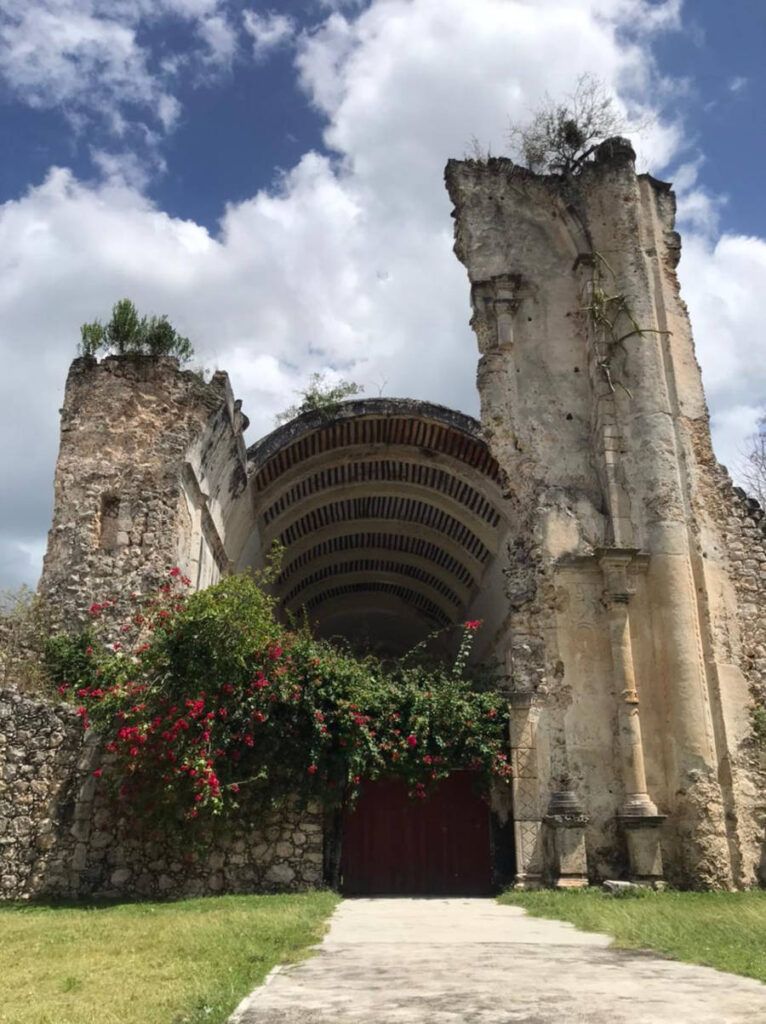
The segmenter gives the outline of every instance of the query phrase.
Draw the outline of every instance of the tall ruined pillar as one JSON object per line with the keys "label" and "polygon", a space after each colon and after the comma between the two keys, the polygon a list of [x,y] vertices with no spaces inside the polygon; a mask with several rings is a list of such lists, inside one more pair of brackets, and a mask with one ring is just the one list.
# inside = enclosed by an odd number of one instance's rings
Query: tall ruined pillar
{"label": "tall ruined pillar", "polygon": [[[698,496],[711,483],[695,452],[710,430],[688,320],[675,275],[680,242],[673,228],[674,202],[669,186],[635,172],[633,151],[624,139],[604,142],[594,160],[573,177],[535,175],[507,160],[449,161],[445,180],[456,210],[456,253],[468,270],[480,356],[478,376],[483,425],[517,503],[527,508],[534,523],[534,591],[515,607],[516,622],[535,622],[542,667],[538,732],[547,732],[552,757],[559,757],[549,776],[568,773],[590,819],[589,846],[602,852],[618,843],[620,818],[661,829],[671,878],[685,884],[725,886],[738,879],[737,795],[729,768],[731,728],[719,687],[726,646],[716,642],[713,620],[738,615],[734,603],[722,612],[709,585],[710,565],[702,566],[703,543],[722,574],[728,572],[720,540]],[[629,599],[628,568],[638,596]]]}
{"label": "tall ruined pillar", "polygon": [[179,565],[197,588],[212,582],[229,569],[225,539],[227,518],[245,480],[244,418],[234,401],[226,374],[216,374],[208,384],[195,373],[180,370],[174,358],[110,357],[101,360],[78,358],[70,367],[61,419],[61,440],[55,479],[54,514],[39,588],[65,626],[81,621],[91,603],[143,591],[156,585],[172,566]]}

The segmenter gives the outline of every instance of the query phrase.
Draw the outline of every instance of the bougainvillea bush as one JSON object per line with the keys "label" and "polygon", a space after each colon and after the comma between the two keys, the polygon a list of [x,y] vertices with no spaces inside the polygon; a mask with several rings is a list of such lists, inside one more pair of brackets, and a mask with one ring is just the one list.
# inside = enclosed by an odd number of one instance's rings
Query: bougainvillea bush
{"label": "bougainvillea bush", "polygon": [[188,580],[175,568],[152,598],[135,598],[127,609],[107,599],[90,606],[90,626],[77,635],[54,637],[47,649],[47,671],[60,693],[75,702],[84,728],[99,732],[105,747],[104,767],[95,773],[125,804],[185,821],[234,811],[243,799],[273,802],[289,795],[337,806],[352,800],[362,779],[394,774],[405,779],[414,798],[426,796],[430,785],[457,769],[473,769],[487,784],[492,777],[507,781],[511,773],[506,755],[507,717],[505,702],[495,690],[477,687],[467,675],[466,665],[477,622],[464,623],[459,653],[453,665],[425,666],[407,658],[394,662],[357,656],[313,637],[307,626],[283,626],[263,580],[247,575],[231,576],[204,591],[188,594]]}

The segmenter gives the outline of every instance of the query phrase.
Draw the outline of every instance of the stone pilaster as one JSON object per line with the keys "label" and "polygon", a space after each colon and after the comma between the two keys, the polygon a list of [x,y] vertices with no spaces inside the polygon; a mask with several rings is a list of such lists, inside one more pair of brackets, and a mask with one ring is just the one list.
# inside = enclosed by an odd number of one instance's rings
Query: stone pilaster
{"label": "stone pilaster", "polygon": [[530,691],[519,691],[512,694],[510,700],[510,738],[512,775],[512,789],[516,866],[515,887],[520,888],[536,888],[541,884],[543,868],[542,810],[540,804],[540,783],[538,765],[537,732],[540,709]]}

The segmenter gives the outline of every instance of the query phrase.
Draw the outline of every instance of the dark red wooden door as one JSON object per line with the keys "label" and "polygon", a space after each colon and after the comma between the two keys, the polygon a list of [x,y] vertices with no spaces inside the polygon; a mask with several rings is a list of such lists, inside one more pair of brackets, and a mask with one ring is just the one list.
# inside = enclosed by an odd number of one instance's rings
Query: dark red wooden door
{"label": "dark red wooden door", "polygon": [[485,895],[492,890],[489,808],[477,791],[470,772],[457,772],[442,782],[426,799],[411,799],[404,783],[397,779],[369,781],[364,784],[356,806],[346,815],[342,852],[342,885],[344,893],[360,895],[384,894]]}

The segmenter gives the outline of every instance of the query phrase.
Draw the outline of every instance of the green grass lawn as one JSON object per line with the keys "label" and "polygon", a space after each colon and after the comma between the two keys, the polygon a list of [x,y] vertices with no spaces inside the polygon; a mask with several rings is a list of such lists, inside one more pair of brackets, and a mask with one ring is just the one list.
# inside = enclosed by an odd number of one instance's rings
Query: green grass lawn
{"label": "green grass lawn", "polygon": [[603,932],[614,937],[616,946],[652,949],[675,959],[706,965],[766,982],[766,891],[719,893],[646,892],[639,897],[614,897],[595,889],[569,891],[509,892],[500,896],[500,902],[524,907],[531,915],[568,921],[585,930]]}
{"label": "green grass lawn", "polygon": [[295,960],[323,936],[326,920],[338,901],[334,893],[320,892],[296,895],[228,896],[159,903],[154,902],[73,907],[32,904],[0,904],[0,1023],[9,1024],[221,1024],[237,1004],[278,963]]}

